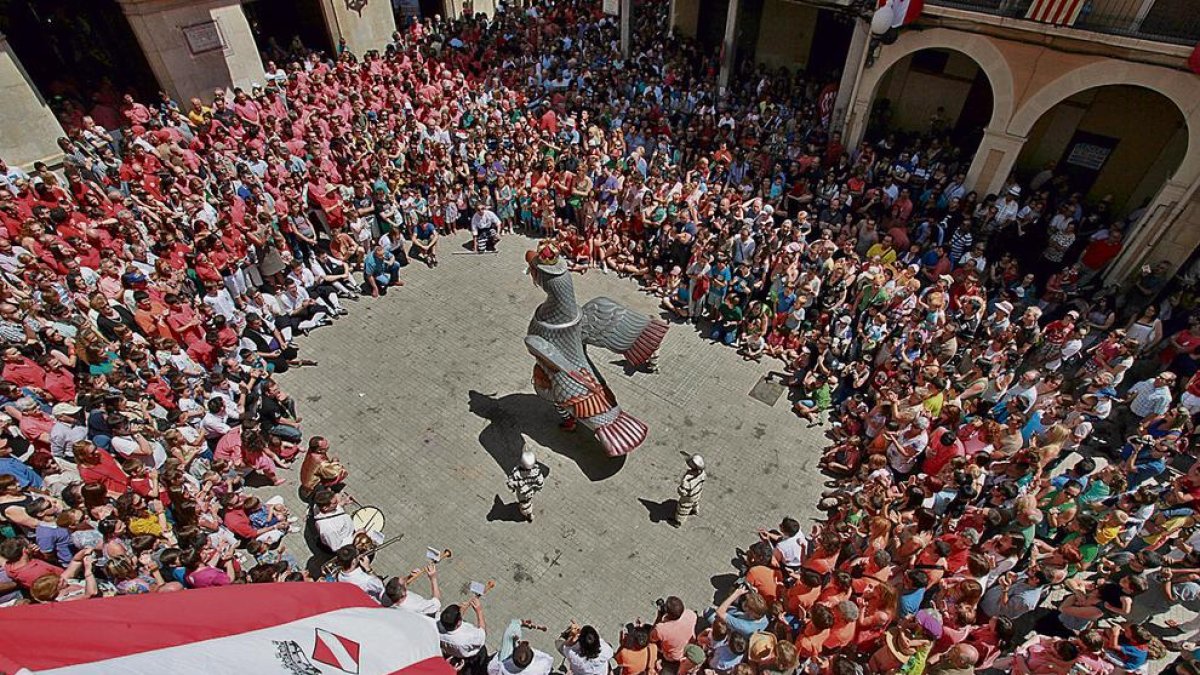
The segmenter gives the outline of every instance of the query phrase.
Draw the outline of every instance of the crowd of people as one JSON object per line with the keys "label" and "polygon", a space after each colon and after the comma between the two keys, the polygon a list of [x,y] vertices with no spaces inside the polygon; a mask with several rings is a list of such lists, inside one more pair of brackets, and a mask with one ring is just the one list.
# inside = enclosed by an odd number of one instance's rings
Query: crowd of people
{"label": "crowd of people", "polygon": [[[313,366],[297,341],[345,314],[352,303],[402,286],[401,269],[416,260],[435,268],[441,239],[467,228],[475,251],[491,250],[506,232],[554,240],[576,270],[633,277],[670,315],[755,361],[777,359],[796,414],[831,439],[820,465],[835,479],[820,499],[825,518],[810,528],[790,518],[758,533],[739,556],[739,584],[715,607],[690,609],[676,596],[662,598],[654,622],[631,624],[610,644],[594,626],[572,624],[557,643],[570,672],[579,674],[970,673],[1001,667],[1022,674],[1141,673],[1171,650],[1171,673],[1200,673],[1194,621],[1173,639],[1150,621],[1174,604],[1200,610],[1200,558],[1194,501],[1200,497],[1200,472],[1189,465],[1193,418],[1200,409],[1200,321],[1186,292],[1167,293],[1168,267],[1148,265],[1121,291],[1100,284],[1132,226],[1107,199],[1090,203],[1051,169],[982,197],[963,184],[970,157],[936,121],[921,133],[877,135],[846,148],[817,101],[826,82],[743,63],[724,93],[716,87],[717,56],[667,32],[663,3],[639,3],[633,57],[621,57],[616,22],[587,0],[559,0],[485,16],[415,21],[382,53],[296,56],[248,91],[217,89],[210,100],[140,102],[106,89],[91,104],[64,107],[63,170],[0,168],[0,337],[5,342],[0,387],[0,605],[313,578],[283,541],[308,521],[313,546],[332,555],[330,578],[357,584],[383,604],[436,615],[446,656],[465,673],[545,675],[556,659],[529,646],[514,623],[490,654],[481,599],[442,607],[434,566],[383,582],[361,551],[375,544],[342,507],[347,472],[274,379],[289,368]],[[306,515],[253,495],[253,485],[284,484],[294,464]],[[407,590],[424,573],[432,583],[431,598]]]}

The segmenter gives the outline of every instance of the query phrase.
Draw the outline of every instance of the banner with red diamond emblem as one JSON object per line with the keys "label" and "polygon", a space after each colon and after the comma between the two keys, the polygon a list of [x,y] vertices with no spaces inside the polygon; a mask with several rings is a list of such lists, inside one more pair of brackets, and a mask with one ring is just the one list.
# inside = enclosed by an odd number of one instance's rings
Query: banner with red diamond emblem
{"label": "banner with red diamond emblem", "polygon": [[5,630],[0,632],[0,672],[79,675],[124,672],[159,672],[177,675],[236,673],[296,675],[400,673],[404,675],[456,675],[452,667],[441,657],[436,625],[432,619],[410,611],[381,608],[355,585],[340,583],[286,583],[225,586],[174,593],[127,596],[78,602],[16,607],[5,610]]}

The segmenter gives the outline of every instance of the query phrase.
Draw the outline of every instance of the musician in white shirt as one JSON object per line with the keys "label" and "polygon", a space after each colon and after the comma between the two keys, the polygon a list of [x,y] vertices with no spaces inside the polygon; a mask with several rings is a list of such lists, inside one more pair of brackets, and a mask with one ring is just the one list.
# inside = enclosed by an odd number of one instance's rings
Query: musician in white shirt
{"label": "musician in white shirt", "polygon": [[519,641],[508,658],[501,659],[501,654],[497,653],[488,664],[487,675],[550,675],[554,665],[554,657],[544,652],[531,648],[527,642]]}
{"label": "musician in white shirt", "polygon": [[432,563],[423,568],[424,573],[428,576],[431,587],[431,597],[427,598],[410,591],[405,580],[399,577],[390,578],[386,584],[384,605],[389,607],[408,610],[434,617],[441,611],[442,606],[440,601],[441,597],[436,568]]}
{"label": "musician in white shirt", "polygon": [[327,488],[320,488],[313,494],[312,520],[320,543],[331,551],[339,551],[342,547],[353,544],[355,529],[351,516],[345,512],[334,493]]}
{"label": "musician in white shirt", "polygon": [[385,593],[385,587],[381,578],[374,574],[371,569],[369,556],[361,554],[353,543],[338,549],[336,557],[339,567],[336,580],[340,582],[350,583],[356,585],[377,602],[384,605]]}
{"label": "musician in white shirt", "polygon": [[487,658],[486,643],[486,626],[479,596],[475,596],[466,604],[474,610],[478,627],[462,620],[462,607],[457,604],[450,605],[443,609],[437,625],[441,647],[444,656],[449,659],[460,659],[464,665],[462,672],[476,674],[484,672]]}

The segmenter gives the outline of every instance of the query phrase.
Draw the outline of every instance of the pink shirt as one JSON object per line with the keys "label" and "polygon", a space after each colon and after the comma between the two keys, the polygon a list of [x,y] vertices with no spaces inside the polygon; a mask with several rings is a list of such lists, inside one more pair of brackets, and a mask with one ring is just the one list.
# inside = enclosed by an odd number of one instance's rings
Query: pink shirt
{"label": "pink shirt", "polygon": [[219,569],[211,567],[203,567],[195,571],[186,575],[185,579],[192,588],[204,588],[208,587],[230,585],[231,581],[227,574],[223,571]]}
{"label": "pink shirt", "polygon": [[685,609],[680,618],[672,621],[666,621],[656,624],[652,630],[651,637],[652,641],[659,644],[664,658],[673,662],[680,662],[683,658],[685,649],[695,635],[695,628],[698,618],[694,611]]}

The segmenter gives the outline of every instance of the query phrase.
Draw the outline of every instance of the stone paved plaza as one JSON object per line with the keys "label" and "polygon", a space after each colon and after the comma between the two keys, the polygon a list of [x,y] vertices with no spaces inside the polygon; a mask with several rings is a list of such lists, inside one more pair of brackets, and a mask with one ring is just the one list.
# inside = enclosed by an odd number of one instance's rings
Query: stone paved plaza
{"label": "stone paved plaza", "polygon": [[[785,396],[770,406],[747,395],[772,364],[745,363],[732,349],[711,344],[687,325],[676,323],[663,341],[660,374],[625,373],[618,356],[595,348],[590,353],[624,408],[648,423],[652,433],[644,446],[625,460],[609,460],[589,432],[562,433],[553,409],[534,394],[530,382],[532,362],[522,343],[531,313],[544,296],[523,273],[523,253],[534,241],[520,236],[506,236],[497,255],[473,255],[462,249],[463,235],[445,243],[440,266],[433,271],[416,262],[401,274],[407,285],[380,299],[350,303],[351,315],[303,340],[304,356],[320,359],[320,367],[290,371],[279,378],[298,403],[305,433],[325,435],[350,471],[348,491],[361,503],[379,506],[387,514],[387,535],[405,533],[402,541],[380,552],[375,568],[383,574],[400,574],[422,563],[426,546],[454,549],[454,558],[439,567],[445,601],[462,600],[469,581],[497,581],[484,603],[493,647],[509,618],[527,618],[551,628],[534,642],[544,650],[570,618],[593,623],[614,643],[621,623],[639,615],[652,620],[656,598],[677,593],[693,608],[706,607],[732,580],[730,560],[736,547],[752,543],[754,527],[775,524],[787,514],[809,521],[824,479],[815,466],[825,438],[792,415]],[[535,523],[516,522],[512,495],[505,489],[505,474],[517,461],[523,433],[543,448],[539,459],[549,470],[546,486],[535,502]],[[699,516],[678,530],[666,523],[685,451],[703,453],[710,470]],[[580,302],[602,294],[655,314],[658,300],[638,291],[635,282],[594,271],[574,276]],[[302,560],[308,556],[301,537],[293,534],[286,543]],[[284,493],[299,514],[294,469]],[[423,579],[413,589],[425,595],[429,587]]]}

